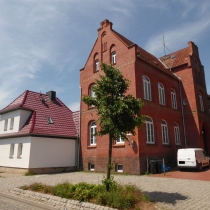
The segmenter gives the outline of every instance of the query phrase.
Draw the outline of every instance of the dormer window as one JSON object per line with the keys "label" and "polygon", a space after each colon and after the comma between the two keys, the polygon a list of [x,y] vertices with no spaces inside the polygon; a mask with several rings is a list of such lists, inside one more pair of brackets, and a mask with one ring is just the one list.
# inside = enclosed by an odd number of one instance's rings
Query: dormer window
{"label": "dormer window", "polygon": [[5,119],[4,127],[4,131],[7,131],[8,121],[8,119]]}
{"label": "dormer window", "polygon": [[53,122],[51,118],[52,117],[46,117],[47,120],[49,124],[53,124]]}
{"label": "dormer window", "polygon": [[14,124],[14,118],[11,118],[10,121],[10,130],[13,130]]}

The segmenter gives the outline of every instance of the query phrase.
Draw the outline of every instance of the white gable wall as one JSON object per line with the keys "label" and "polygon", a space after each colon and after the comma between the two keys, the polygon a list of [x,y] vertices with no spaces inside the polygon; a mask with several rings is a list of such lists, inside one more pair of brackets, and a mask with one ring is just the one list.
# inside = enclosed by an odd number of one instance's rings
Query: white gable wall
{"label": "white gable wall", "polygon": [[[10,112],[6,113],[5,113],[1,115],[0,126],[0,134],[3,134],[17,132],[21,129],[30,115],[31,113],[31,111],[21,110],[17,110],[13,111]],[[14,118],[14,125],[12,130],[10,130],[10,127],[11,119]],[[4,129],[5,120],[8,119],[8,122],[7,129],[5,132]]]}
{"label": "white gable wall", "polygon": [[37,168],[58,167],[66,167],[75,166],[76,141],[77,140],[71,139],[64,139],[52,138],[36,137],[32,137],[31,142],[31,148],[30,159],[29,168]]}
{"label": "white gable wall", "polygon": [[[0,140],[0,166],[7,167],[24,168],[28,168],[29,164],[30,149],[31,141],[31,137],[17,137],[19,138],[1,139]],[[22,153],[21,157],[17,158],[18,152],[18,144],[21,143],[23,144]],[[11,144],[14,144],[14,153],[13,157],[10,157],[10,150]]]}

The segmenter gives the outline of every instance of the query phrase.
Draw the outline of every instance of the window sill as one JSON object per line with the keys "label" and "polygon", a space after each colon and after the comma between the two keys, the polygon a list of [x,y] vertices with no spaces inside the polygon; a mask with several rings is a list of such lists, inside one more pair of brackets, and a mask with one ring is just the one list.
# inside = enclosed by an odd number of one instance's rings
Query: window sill
{"label": "window sill", "polygon": [[120,144],[119,142],[118,144],[114,144],[113,146],[114,148],[125,147],[125,143]]}
{"label": "window sill", "polygon": [[87,146],[88,149],[97,148],[97,146],[95,145],[91,145]]}

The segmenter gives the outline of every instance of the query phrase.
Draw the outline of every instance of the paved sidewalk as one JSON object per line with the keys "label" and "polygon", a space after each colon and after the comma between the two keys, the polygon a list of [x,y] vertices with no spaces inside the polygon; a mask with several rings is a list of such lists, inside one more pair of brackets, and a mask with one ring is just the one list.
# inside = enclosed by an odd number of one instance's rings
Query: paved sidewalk
{"label": "paved sidewalk", "polygon": [[[156,205],[158,209],[171,210],[210,210],[210,182],[208,181],[187,180],[162,178],[149,176],[135,176],[115,175],[114,180],[122,184],[128,184],[135,185],[148,195],[150,199],[157,202]],[[60,183],[67,182],[76,183],[84,181],[85,182],[97,184],[100,183],[103,178],[104,174],[96,173],[74,172],[73,173],[55,174],[48,175],[24,176],[10,177],[6,178],[0,177],[0,192],[8,192],[16,187],[18,187],[36,182],[40,182],[44,184],[53,185]]]}

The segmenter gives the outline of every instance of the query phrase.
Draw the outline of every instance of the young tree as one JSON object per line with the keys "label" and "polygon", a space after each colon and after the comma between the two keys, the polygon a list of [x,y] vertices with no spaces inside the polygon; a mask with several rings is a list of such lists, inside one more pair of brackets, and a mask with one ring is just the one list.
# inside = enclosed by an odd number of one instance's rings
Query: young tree
{"label": "young tree", "polygon": [[143,121],[143,117],[141,115],[141,109],[143,104],[141,100],[136,98],[129,94],[126,95],[130,82],[130,81],[123,76],[119,70],[111,65],[107,65],[102,62],[102,69],[105,74],[100,76],[100,80],[96,80],[96,82],[92,89],[95,94],[95,98],[87,95],[82,98],[83,102],[90,106],[94,106],[96,109],[99,117],[98,121],[100,126],[100,130],[96,132],[96,135],[102,136],[108,134],[109,136],[108,165],[107,163],[107,175],[106,180],[110,180],[110,176],[112,161],[112,145],[114,140],[120,137],[127,140],[126,133],[131,133],[135,136],[135,127],[139,128]]}

